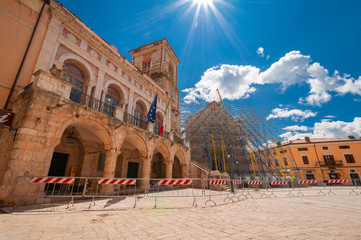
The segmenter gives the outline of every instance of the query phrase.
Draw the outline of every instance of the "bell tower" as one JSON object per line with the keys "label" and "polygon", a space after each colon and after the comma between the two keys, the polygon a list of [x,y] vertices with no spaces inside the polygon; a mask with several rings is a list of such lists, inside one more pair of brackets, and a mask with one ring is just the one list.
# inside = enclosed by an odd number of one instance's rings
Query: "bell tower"
{"label": "bell tower", "polygon": [[160,86],[166,91],[175,99],[178,94],[178,85],[177,70],[177,66],[180,62],[178,58],[169,43],[166,38],[147,44],[128,52],[132,55],[132,61],[133,65],[137,67],[141,71],[149,76]]}

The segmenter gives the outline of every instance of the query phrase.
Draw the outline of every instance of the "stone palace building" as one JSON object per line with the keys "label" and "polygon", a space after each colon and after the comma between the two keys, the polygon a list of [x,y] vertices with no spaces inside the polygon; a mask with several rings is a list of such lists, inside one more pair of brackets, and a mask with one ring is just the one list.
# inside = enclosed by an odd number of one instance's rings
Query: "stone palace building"
{"label": "stone palace building", "polygon": [[[34,35],[8,107],[15,115],[11,128],[0,128],[0,199],[4,205],[13,201],[11,195],[17,176],[71,176],[121,178],[186,178],[188,173],[190,158],[189,144],[180,138],[179,96],[177,70],[177,66],[180,62],[168,41],[164,39],[153,42],[130,51],[132,63],[118,53],[116,48],[97,35],[76,16],[56,1],[26,0],[10,0],[0,2],[0,20],[1,39],[4,44],[0,54],[7,60],[2,59],[0,93],[2,106],[7,97],[32,33]],[[157,111],[157,122],[145,124],[145,117],[156,94],[158,94]],[[164,115],[164,133],[160,135],[160,126]],[[40,22],[34,32],[35,23],[38,18]],[[12,51],[16,42],[18,51]],[[165,115],[168,102],[169,106]]]}

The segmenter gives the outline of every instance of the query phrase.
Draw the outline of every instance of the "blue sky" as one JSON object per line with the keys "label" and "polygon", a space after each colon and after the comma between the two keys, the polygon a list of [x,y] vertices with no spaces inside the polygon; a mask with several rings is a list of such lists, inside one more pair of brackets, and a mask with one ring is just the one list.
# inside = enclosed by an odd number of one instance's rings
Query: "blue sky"
{"label": "blue sky", "polygon": [[166,37],[181,61],[178,70],[179,87],[182,101],[203,101],[218,100],[215,89],[219,88],[226,104],[232,102],[238,105],[261,106],[270,120],[276,120],[278,129],[284,138],[291,139],[307,136],[314,137],[346,137],[351,134],[361,138],[361,0],[247,0],[163,0],[101,1],[61,0],[62,4],[74,13],[95,32],[117,48],[119,52],[131,61],[128,51],[153,41]]}

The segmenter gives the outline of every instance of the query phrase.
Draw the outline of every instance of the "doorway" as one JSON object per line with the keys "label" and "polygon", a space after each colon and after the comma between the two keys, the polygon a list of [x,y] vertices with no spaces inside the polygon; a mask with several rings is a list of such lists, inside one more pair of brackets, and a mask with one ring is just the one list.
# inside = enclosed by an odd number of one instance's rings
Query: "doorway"
{"label": "doorway", "polygon": [[64,176],[66,168],[69,155],[69,154],[54,152],[52,157],[51,164],[49,169],[48,176]]}
{"label": "doorway", "polygon": [[137,178],[138,176],[138,171],[139,163],[137,162],[128,162],[127,177],[128,178]]}
{"label": "doorway", "polygon": [[[48,176],[64,176],[67,164],[68,158],[69,158],[69,154],[54,152],[52,158],[48,174]],[[49,190],[59,190],[61,184],[56,184],[48,183],[45,185],[45,189],[46,191]]]}
{"label": "doorway", "polygon": [[351,181],[356,185],[360,186],[361,185],[360,176],[359,174],[354,172],[355,173],[349,173]]}

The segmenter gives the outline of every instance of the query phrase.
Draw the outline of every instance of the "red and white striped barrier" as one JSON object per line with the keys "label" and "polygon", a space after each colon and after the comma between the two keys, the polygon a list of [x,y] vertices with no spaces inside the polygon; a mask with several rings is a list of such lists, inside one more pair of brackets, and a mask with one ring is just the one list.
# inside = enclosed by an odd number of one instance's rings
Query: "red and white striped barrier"
{"label": "red and white striped barrier", "polygon": [[192,180],[188,179],[179,179],[177,180],[159,180],[159,185],[190,185],[194,182]]}
{"label": "red and white striped barrier", "polygon": [[236,184],[234,185],[238,184],[242,184],[242,181],[240,180],[233,180],[233,184]]}
{"label": "red and white striped barrier", "polygon": [[31,183],[53,183],[66,184],[70,184],[74,183],[74,178],[68,177],[31,177],[30,182]]}
{"label": "red and white striped barrier", "polygon": [[261,185],[262,183],[262,181],[248,181],[248,184],[251,185]]}
{"label": "red and white striped barrier", "polygon": [[136,180],[134,179],[123,179],[113,178],[115,179],[109,178],[111,179],[107,178],[99,178],[98,183],[99,184],[110,184],[114,185],[112,184],[121,185],[134,185],[136,184]]}
{"label": "red and white striped barrier", "polygon": [[226,184],[226,180],[210,180],[210,185],[225,185]]}
{"label": "red and white striped barrier", "polygon": [[270,183],[272,184],[270,185],[286,185],[287,183],[287,181],[275,181]]}
{"label": "red and white striped barrier", "polygon": [[347,180],[329,180],[328,183],[346,183],[349,181]]}
{"label": "red and white striped barrier", "polygon": [[317,182],[317,180],[302,180],[298,181],[298,184],[316,184]]}

